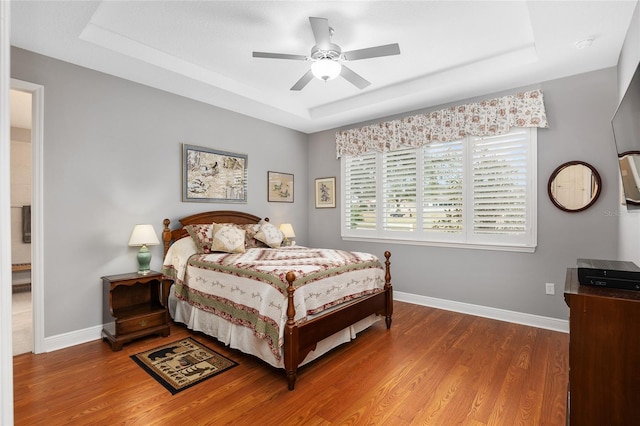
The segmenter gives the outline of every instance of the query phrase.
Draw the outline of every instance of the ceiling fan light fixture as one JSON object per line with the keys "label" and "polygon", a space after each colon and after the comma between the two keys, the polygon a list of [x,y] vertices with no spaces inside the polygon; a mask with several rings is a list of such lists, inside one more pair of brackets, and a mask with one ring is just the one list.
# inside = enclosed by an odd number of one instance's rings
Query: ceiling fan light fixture
{"label": "ceiling fan light fixture", "polygon": [[353,61],[401,54],[398,43],[377,46],[353,50],[343,53],[339,45],[330,42],[333,34],[333,29],[329,27],[327,18],[308,17],[311,25],[314,38],[316,43],[312,48],[309,56],[290,54],[259,52],[254,51],[252,55],[256,58],[281,59],[304,61],[311,61],[311,66],[289,90],[294,91],[301,91],[314,77],[326,82],[340,76],[361,90],[368,87],[371,83],[345,65],[342,65],[341,61]]}
{"label": "ceiling fan light fixture", "polygon": [[324,58],[314,62],[311,66],[311,70],[314,76],[319,79],[326,81],[336,78],[341,72],[341,64],[334,60],[328,58]]}

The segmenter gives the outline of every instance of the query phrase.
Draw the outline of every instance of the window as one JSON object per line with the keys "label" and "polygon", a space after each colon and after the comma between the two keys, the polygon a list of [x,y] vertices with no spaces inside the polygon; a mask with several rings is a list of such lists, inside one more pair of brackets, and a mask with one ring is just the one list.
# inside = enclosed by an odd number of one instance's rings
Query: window
{"label": "window", "polygon": [[471,136],[453,142],[435,142],[421,147],[342,158],[342,235],[344,239],[391,240],[408,243],[533,252],[536,244],[536,129],[513,128],[508,134],[483,137]]}

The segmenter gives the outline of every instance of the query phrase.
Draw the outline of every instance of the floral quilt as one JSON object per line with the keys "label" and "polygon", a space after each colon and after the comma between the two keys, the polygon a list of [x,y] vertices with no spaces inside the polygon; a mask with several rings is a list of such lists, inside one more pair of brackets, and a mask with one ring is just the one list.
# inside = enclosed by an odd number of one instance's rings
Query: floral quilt
{"label": "floral quilt", "polygon": [[256,336],[267,341],[274,355],[279,359],[283,342],[287,303],[287,272],[292,271],[296,274],[294,300],[296,314],[294,320],[298,321],[359,297],[381,291],[384,286],[384,270],[378,258],[372,254],[329,249],[321,249],[301,247],[271,248],[252,248],[243,253],[220,253],[198,254],[192,243],[184,242],[187,238],[174,243],[165,257],[162,274],[174,281],[176,297],[196,307],[221,317],[233,323],[251,328]]}

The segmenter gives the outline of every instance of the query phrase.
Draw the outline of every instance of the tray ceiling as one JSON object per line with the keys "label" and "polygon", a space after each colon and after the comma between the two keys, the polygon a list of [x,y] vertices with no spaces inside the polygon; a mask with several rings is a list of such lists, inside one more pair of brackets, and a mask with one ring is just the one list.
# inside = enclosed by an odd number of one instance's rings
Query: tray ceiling
{"label": "tray ceiling", "polygon": [[[599,69],[615,66],[637,1],[312,1],[51,1],[12,1],[11,45],[184,96],[307,133],[324,130],[431,106]],[[326,17],[335,32],[331,40],[345,51],[399,42],[401,55],[349,62],[348,66],[372,83],[362,91],[341,78],[325,82],[314,79],[300,93],[288,90],[309,68],[309,62],[258,58],[252,58],[253,50],[309,56],[314,40],[308,17]],[[590,38],[592,42],[589,48],[578,49],[575,42]]]}

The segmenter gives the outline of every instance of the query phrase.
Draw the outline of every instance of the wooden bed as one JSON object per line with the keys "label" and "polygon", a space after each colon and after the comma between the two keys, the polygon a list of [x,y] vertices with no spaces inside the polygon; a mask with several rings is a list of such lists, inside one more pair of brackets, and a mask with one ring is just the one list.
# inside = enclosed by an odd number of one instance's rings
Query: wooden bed
{"label": "wooden bed", "polygon": [[[295,274],[290,271],[285,275],[288,282],[287,293],[287,320],[285,325],[283,355],[289,390],[294,390],[297,374],[297,369],[310,351],[314,350],[318,342],[332,335],[373,314],[384,316],[387,329],[391,327],[393,308],[393,299],[390,268],[390,251],[385,251],[385,282],[383,291],[354,300],[327,313],[309,320],[295,321],[295,309],[293,301]],[[185,228],[188,225],[218,223],[255,224],[261,221],[260,217],[241,212],[227,210],[206,212],[188,216],[179,220],[180,224],[178,228],[170,230],[170,219],[165,219],[162,235],[165,257],[172,242],[189,235]],[[168,298],[168,286],[164,286],[167,288],[165,296],[165,307]]]}

